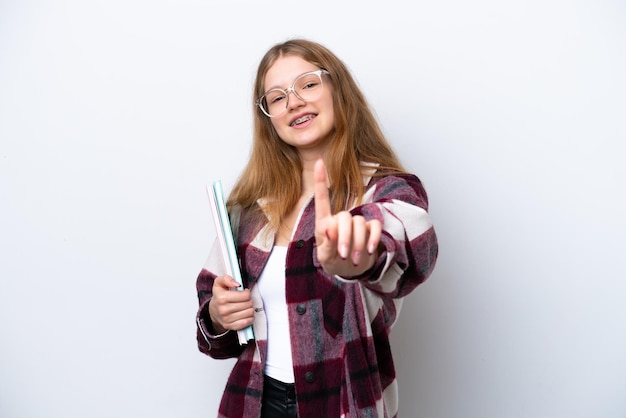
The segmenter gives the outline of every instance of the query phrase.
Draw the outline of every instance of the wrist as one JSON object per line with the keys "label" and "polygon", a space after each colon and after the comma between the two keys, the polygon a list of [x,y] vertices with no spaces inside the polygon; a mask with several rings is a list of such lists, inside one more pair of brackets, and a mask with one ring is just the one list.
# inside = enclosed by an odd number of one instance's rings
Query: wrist
{"label": "wrist", "polygon": [[205,320],[210,332],[215,335],[219,335],[224,333],[228,330],[222,326],[217,322],[212,319],[211,312],[211,305],[212,299],[205,307],[203,314],[204,314]]}

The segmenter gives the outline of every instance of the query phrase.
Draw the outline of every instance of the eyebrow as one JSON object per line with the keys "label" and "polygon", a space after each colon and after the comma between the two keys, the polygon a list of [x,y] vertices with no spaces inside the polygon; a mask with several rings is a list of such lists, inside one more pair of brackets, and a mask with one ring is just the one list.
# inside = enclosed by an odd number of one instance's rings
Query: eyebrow
{"label": "eyebrow", "polygon": [[276,89],[285,90],[293,85],[293,84],[297,78],[305,74],[312,72],[318,71],[320,69],[316,67],[315,69],[305,71],[299,74],[294,77],[289,85],[285,88],[276,85],[268,88],[264,90],[264,92],[268,92],[268,91]]}

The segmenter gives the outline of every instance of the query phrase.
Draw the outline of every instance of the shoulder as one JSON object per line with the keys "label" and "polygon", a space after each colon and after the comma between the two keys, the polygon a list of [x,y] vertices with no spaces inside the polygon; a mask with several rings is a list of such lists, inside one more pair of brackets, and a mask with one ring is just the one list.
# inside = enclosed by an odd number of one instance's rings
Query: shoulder
{"label": "shoulder", "polygon": [[239,242],[251,242],[259,232],[262,229],[267,225],[268,219],[258,205],[254,205],[253,207],[234,206],[231,210],[231,224],[233,228],[233,234],[237,237]]}
{"label": "shoulder", "polygon": [[371,194],[374,200],[398,200],[417,205],[425,209],[428,207],[428,199],[426,191],[421,181],[415,174],[409,173],[405,173],[378,171],[371,178],[367,187],[368,191],[367,194]]}

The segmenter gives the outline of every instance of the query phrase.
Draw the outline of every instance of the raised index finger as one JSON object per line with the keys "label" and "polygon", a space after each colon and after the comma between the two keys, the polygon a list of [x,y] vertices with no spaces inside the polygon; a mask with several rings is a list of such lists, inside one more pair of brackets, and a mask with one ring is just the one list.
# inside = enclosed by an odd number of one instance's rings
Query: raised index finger
{"label": "raised index finger", "polygon": [[314,187],[315,199],[315,215],[316,223],[332,215],[328,190],[326,182],[326,173],[324,161],[321,158],[316,161],[314,169],[314,179],[315,183]]}

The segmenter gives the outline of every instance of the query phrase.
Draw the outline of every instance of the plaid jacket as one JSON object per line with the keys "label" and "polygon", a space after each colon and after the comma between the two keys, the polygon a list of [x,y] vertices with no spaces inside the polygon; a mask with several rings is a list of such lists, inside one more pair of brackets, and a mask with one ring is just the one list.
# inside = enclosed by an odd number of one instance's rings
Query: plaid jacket
{"label": "plaid jacket", "polygon": [[[303,207],[287,253],[286,266],[286,295],[288,307],[298,413],[299,418],[364,417],[392,418],[398,416],[397,382],[388,335],[397,317],[403,298],[427,278],[434,267],[438,252],[437,238],[427,211],[427,195],[418,178],[407,174],[367,179],[369,183],[362,204],[350,211],[369,219],[379,219],[383,224],[382,242],[387,249],[368,272],[358,277],[344,278],[325,274],[317,259],[314,232],[314,203],[312,197]],[[240,347],[235,331],[213,336],[206,308],[209,302],[214,278],[224,273],[218,250],[213,250],[197,279],[199,306],[197,317],[197,338],[199,350],[216,359],[238,357],[225,388],[218,414],[219,418],[254,418],[260,416],[267,342],[266,322],[261,298],[255,285],[271,252],[274,238],[272,233],[264,235],[263,225],[239,224],[240,213],[232,212],[231,221],[236,239],[245,285],[250,288],[256,312],[254,326],[255,340]]]}

